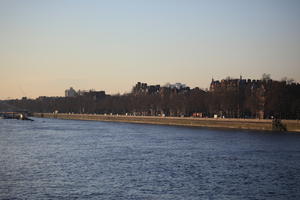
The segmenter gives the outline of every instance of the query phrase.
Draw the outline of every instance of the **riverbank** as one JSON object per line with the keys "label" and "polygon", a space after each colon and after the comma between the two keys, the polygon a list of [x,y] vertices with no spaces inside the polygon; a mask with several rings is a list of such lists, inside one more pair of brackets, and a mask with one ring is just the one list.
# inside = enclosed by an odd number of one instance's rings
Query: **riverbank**
{"label": "riverbank", "polygon": [[[266,119],[261,120],[259,119],[224,119],[202,118],[180,117],[168,117],[146,116],[136,116],[114,115],[107,115],[85,114],[66,114],[60,113],[56,114],[52,113],[33,113],[34,117],[56,118],[61,119],[86,120],[100,121],[123,122],[133,123],[152,124],[168,125],[189,126],[198,127],[221,128],[239,129],[256,130],[261,130],[272,131],[272,120]],[[300,120],[282,120],[282,122],[286,127],[288,132],[300,132]]]}

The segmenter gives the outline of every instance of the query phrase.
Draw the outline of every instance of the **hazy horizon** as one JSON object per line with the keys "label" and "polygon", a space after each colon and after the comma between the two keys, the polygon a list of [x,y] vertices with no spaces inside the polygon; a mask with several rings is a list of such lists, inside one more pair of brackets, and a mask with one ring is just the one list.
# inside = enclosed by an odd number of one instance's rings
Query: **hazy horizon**
{"label": "hazy horizon", "polygon": [[245,78],[260,79],[263,73],[271,74],[272,79],[279,80],[284,77],[293,78],[296,82],[300,82],[300,1],[294,0],[262,0],[246,1],[232,0],[224,1],[218,0],[208,1],[184,0],[144,1],[91,1],[32,1],[1,0],[0,8],[0,99],[27,97],[32,98],[40,96],[63,96],[65,90],[71,86],[77,89],[87,89],[104,90],[109,94],[129,92],[136,82],[145,82],[151,84],[160,84],[181,82],[191,87],[208,88],[212,77],[216,79],[223,79],[229,76],[237,78],[241,75]]}

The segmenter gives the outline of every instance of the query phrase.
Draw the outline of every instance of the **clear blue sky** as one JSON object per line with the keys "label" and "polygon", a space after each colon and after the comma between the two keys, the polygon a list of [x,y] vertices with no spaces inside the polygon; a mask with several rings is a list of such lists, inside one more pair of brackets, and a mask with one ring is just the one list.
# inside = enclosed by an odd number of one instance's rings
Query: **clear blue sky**
{"label": "clear blue sky", "polygon": [[0,0],[0,99],[43,96],[62,96],[65,89],[72,86],[76,89],[88,89],[105,90],[109,93],[128,92],[137,81],[147,82],[151,84],[163,84],[167,82],[181,82],[193,87],[197,86],[204,88],[208,87],[212,77],[219,80],[228,76],[259,79],[263,73],[269,73],[275,80],[286,76],[300,82],[300,0],[294,0],[196,0],[168,0],[138,0],[134,1],[124,0],[91,1],[87,0],[77,1],[50,0],[46,1],[41,0],[31,1]]}

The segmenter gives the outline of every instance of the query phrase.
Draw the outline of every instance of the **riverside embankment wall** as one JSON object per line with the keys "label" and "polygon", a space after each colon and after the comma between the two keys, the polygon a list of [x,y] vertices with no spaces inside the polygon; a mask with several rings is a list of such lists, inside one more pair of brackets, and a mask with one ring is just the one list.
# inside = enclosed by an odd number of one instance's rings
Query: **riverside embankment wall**
{"label": "riverside embankment wall", "polygon": [[[145,116],[136,116],[114,115],[107,115],[85,114],[66,114],[60,113],[56,114],[52,113],[34,113],[34,117],[56,118],[61,119],[86,120],[103,121],[122,122],[152,124],[170,125],[187,126],[201,127],[218,128],[246,129],[253,130],[263,130],[272,131],[272,120],[262,119],[264,120],[254,119],[222,119],[202,118],[180,117],[167,117]],[[300,132],[300,120],[282,120],[282,123],[287,127],[287,131],[296,132]]]}

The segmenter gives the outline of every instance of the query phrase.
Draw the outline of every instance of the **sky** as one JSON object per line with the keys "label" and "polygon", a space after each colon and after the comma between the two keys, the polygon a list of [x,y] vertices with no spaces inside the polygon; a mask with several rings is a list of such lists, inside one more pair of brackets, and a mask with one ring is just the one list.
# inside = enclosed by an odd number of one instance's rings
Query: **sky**
{"label": "sky", "polygon": [[133,85],[138,81],[150,84],[160,84],[181,82],[191,87],[208,88],[212,78],[217,79],[223,79],[229,76],[237,78],[241,75],[245,78],[260,79],[263,73],[271,74],[271,78],[279,80],[284,77],[293,78],[296,82],[300,82],[300,0],[294,0],[151,0],[49,0],[0,0],[0,99],[8,99],[25,97],[34,98],[41,96],[64,96],[64,90],[72,86],[76,89],[87,89],[104,90],[109,94],[130,92]]}

